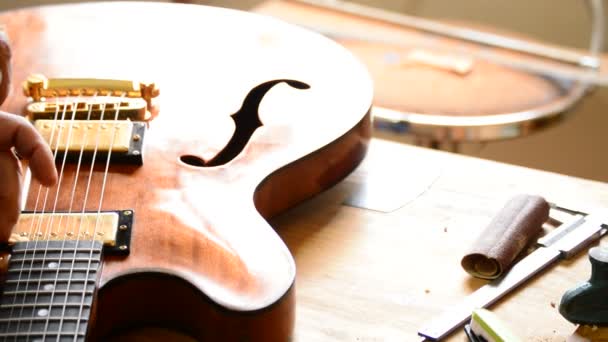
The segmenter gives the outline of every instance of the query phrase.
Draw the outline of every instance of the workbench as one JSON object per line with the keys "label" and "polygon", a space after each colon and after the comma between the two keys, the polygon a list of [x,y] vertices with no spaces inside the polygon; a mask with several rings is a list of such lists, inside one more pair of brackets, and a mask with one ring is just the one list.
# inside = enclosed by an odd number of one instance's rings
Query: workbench
{"label": "workbench", "polygon": [[[294,255],[297,267],[296,295],[297,299],[296,341],[418,341],[417,331],[423,324],[486,283],[467,274],[460,265],[461,258],[493,216],[511,196],[520,193],[538,194],[555,203],[573,209],[589,212],[608,204],[608,184],[412,146],[374,139],[363,164],[339,185],[271,221]],[[585,249],[572,259],[556,264],[493,306],[491,310],[524,341],[563,341],[577,329],[559,314],[558,305],[564,292],[590,276],[590,266]],[[374,210],[344,204],[352,201],[353,196]],[[465,338],[460,328],[449,340],[462,342]],[[606,245],[608,241],[605,237],[600,243]]]}

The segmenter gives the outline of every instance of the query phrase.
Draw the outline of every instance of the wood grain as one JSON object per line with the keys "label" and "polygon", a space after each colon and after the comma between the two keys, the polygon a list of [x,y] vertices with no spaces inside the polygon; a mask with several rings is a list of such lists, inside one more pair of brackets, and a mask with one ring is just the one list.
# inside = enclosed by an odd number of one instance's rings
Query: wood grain
{"label": "wood grain", "polygon": [[[461,268],[460,261],[477,237],[509,198],[516,194],[527,193],[542,195],[548,200],[570,208],[590,212],[595,208],[608,206],[608,184],[374,139],[364,163],[343,182],[317,198],[287,212],[271,221],[294,256],[298,268],[296,334],[296,341],[419,341],[417,331],[423,324],[487,282],[473,278]],[[564,291],[589,278],[590,266],[584,250],[570,260],[560,262],[490,308],[524,341],[563,341],[577,329],[559,314],[557,307]],[[394,185],[392,192],[409,199],[402,207],[389,213],[345,206],[341,204],[365,183],[367,175],[376,174],[387,168],[402,170],[402,174],[384,178],[386,183]],[[466,341],[464,333],[458,332],[446,340],[451,341]],[[439,174],[431,179],[417,176],[426,172]],[[422,188],[415,197],[409,190]],[[604,238],[600,244],[608,245],[608,238]]]}
{"label": "wood grain", "polygon": [[[265,219],[331,186],[351,171],[364,157],[370,135],[371,82],[365,69],[345,49],[318,35],[269,18],[216,8],[171,4],[105,3],[43,7],[7,13],[0,20],[7,23],[10,37],[14,41],[15,81],[23,80],[29,73],[42,73],[49,77],[78,77],[152,80],[161,88],[160,109],[145,136],[144,166],[110,165],[107,175],[104,171],[106,160],[98,160],[94,168],[57,161],[61,174],[59,185],[46,190],[33,181],[25,209],[34,211],[133,210],[135,216],[130,256],[126,257],[106,257],[100,281],[97,326],[91,337],[100,338],[123,328],[146,324],[174,327],[197,339],[284,341],[291,335],[295,316],[294,278],[296,269],[289,251]],[[235,129],[231,118],[253,86],[275,79],[294,79],[308,84],[311,89],[299,90],[281,84],[271,89],[261,102],[260,117],[264,125],[256,131],[242,153],[225,165],[204,168],[182,162],[184,155],[209,160],[227,143]],[[11,99],[4,106],[11,112],[21,112],[26,99],[18,94],[19,84],[15,82]]]}

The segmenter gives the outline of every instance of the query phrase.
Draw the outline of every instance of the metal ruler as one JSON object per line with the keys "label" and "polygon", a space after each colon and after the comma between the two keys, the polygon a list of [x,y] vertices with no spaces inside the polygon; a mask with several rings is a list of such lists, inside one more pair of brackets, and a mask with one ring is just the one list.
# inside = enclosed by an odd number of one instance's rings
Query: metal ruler
{"label": "metal ruler", "polygon": [[580,213],[575,215],[569,220],[564,222],[558,227],[537,241],[539,247],[512,267],[504,276],[485,285],[463,299],[460,303],[448,308],[440,315],[423,326],[418,332],[423,341],[437,341],[444,338],[468,321],[473,310],[479,308],[486,308],[541,271],[558,260],[569,258],[593,241],[598,239],[608,231],[608,210],[605,210],[586,215]]}

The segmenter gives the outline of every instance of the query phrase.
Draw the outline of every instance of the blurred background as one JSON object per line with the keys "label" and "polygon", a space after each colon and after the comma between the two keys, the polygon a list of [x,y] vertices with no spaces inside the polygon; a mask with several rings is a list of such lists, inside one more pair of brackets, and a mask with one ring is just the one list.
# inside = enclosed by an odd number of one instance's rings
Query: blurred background
{"label": "blurred background", "polygon": [[[543,129],[507,139],[467,142],[458,143],[457,153],[580,177],[608,182],[608,161],[606,155],[608,120],[608,89],[604,86],[597,86],[588,94],[580,99],[568,117],[563,121]],[[350,2],[385,10],[391,13],[435,20],[465,23],[498,31],[507,30],[541,41],[584,51],[588,49],[591,26],[586,1],[520,0],[506,0],[494,1],[472,0],[446,1],[442,0],[359,0]],[[279,17],[288,21],[295,17],[286,14],[267,4],[281,1],[241,0],[198,0],[185,2],[241,9]],[[80,2],[75,0],[0,0],[0,10],[4,11],[20,7],[54,3]],[[390,84],[377,84],[376,88],[405,94],[417,85],[407,79],[402,82],[394,81]],[[421,142],[410,134],[396,134],[377,129],[375,134],[379,137],[412,144]],[[507,102],[512,94],[509,88],[500,94]],[[384,49],[384,57],[392,56],[390,51]],[[512,93],[517,92],[519,86],[515,85]],[[308,20],[305,15],[297,20]],[[607,51],[605,42],[601,50]],[[604,5],[603,14],[608,14]],[[601,33],[607,33],[605,26]],[[440,97],[433,101],[441,101]]]}

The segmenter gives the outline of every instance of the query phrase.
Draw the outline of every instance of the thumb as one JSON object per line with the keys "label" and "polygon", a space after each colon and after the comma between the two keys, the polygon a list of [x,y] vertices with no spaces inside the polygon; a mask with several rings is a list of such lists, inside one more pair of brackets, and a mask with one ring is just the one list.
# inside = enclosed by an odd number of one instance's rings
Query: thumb
{"label": "thumb", "polygon": [[21,186],[21,168],[20,163],[12,151],[0,151],[0,242],[6,242],[8,239],[14,226],[18,220],[20,212]]}

